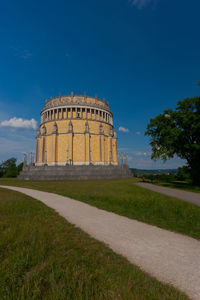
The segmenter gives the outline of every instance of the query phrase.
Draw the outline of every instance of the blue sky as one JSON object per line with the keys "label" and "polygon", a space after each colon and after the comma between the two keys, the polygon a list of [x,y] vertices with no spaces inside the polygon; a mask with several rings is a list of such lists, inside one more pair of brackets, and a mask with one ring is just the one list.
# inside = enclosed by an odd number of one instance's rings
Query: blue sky
{"label": "blue sky", "polygon": [[[29,152],[35,149],[35,119],[39,126],[40,116],[40,111],[46,99],[59,94],[65,95],[73,92],[79,94],[86,93],[91,96],[105,97],[109,103],[114,114],[114,123],[118,133],[118,152],[128,153],[130,158],[130,166],[140,168],[174,168],[181,166],[184,162],[176,158],[164,164],[160,161],[154,162],[150,159],[151,151],[149,144],[149,138],[144,136],[145,129],[151,117],[155,117],[165,109],[174,108],[177,101],[200,94],[200,88],[196,84],[200,77],[200,41],[199,22],[200,0],[194,0],[114,0],[37,1],[26,1],[2,0],[0,12],[0,35],[1,39],[0,56],[0,161],[15,155],[21,161],[23,152]],[[120,131],[120,127],[128,129],[128,132]]]}

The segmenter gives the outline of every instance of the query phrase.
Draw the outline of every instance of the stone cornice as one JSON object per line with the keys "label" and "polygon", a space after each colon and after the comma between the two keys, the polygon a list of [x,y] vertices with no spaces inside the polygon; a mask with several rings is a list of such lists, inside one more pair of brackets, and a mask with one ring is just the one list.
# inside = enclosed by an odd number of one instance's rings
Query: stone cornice
{"label": "stone cornice", "polygon": [[[117,137],[112,136],[98,133],[86,132],[87,133],[83,132],[65,132],[63,133],[56,133],[57,137],[59,135],[67,135],[71,134],[76,135],[84,135],[86,134],[98,136],[102,136],[108,138],[117,139]],[[52,132],[53,133],[42,135],[42,134],[39,136],[35,138],[40,138],[54,135],[56,134]]]}
{"label": "stone cornice", "polygon": [[109,125],[110,126],[113,128],[115,127],[111,124],[105,121],[101,120],[90,119],[88,118],[89,119],[81,118],[60,118],[62,119],[57,119],[49,120],[45,121],[40,124],[40,127],[45,125],[45,124],[50,122],[65,121],[71,121],[75,120],[74,121],[78,120],[85,121],[89,121],[87,122],[93,121],[98,122]]}

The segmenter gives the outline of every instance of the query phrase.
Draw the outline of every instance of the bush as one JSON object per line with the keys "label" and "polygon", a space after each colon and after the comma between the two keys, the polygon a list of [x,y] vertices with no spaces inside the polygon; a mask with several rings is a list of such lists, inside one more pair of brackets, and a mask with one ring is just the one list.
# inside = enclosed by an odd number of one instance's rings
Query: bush
{"label": "bush", "polygon": [[21,171],[23,167],[23,163],[20,163],[17,167],[16,164],[17,159],[15,158],[11,158],[7,160],[2,162],[0,165],[0,177],[8,178],[9,177],[17,177],[20,172]]}
{"label": "bush", "polygon": [[189,167],[185,166],[178,168],[177,179],[177,180],[184,181],[189,181],[191,180],[190,171]]}
{"label": "bush", "polygon": [[5,178],[13,178],[18,176],[17,166],[16,169],[10,169],[2,176]]}

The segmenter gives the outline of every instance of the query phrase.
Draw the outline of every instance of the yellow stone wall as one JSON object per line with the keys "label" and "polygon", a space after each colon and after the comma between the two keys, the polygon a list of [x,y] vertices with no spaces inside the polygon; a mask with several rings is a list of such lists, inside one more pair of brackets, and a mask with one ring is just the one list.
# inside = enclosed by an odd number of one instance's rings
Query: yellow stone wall
{"label": "yellow stone wall", "polygon": [[[36,165],[41,165],[45,164],[52,165],[64,165],[71,163],[75,165],[87,164],[91,163],[96,165],[103,164],[101,165],[111,164],[118,165],[117,146],[117,141],[116,136],[111,136],[111,130],[113,126],[107,122],[98,120],[98,116],[96,113],[96,121],[94,110],[92,110],[92,120],[90,113],[87,113],[87,121],[86,118],[85,111],[82,112],[82,119],[76,118],[76,113],[74,107],[72,119],[71,118],[71,113],[68,109],[68,112],[59,110],[59,113],[55,112],[55,118],[53,121],[51,116],[48,121],[45,120],[41,125],[37,136],[36,145]],[[104,108],[106,104],[94,98],[86,98],[85,102],[92,103],[96,103]],[[73,128],[72,132],[69,132],[69,124],[71,121]],[[88,122],[89,130],[88,134],[85,132],[86,128],[86,122]],[[103,133],[100,135],[100,123],[103,127]],[[62,101],[62,99],[56,98],[56,101]],[[57,131],[55,131],[55,122],[57,126]],[[45,125],[45,133],[42,131]],[[69,101],[73,101],[72,97]],[[81,112],[78,110],[79,116]],[[48,108],[49,103],[47,103]]]}

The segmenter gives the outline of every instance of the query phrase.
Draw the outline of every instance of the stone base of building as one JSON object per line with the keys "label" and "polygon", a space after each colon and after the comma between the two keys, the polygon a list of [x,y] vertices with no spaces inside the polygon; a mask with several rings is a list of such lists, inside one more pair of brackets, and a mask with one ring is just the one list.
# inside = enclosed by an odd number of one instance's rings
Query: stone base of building
{"label": "stone base of building", "polygon": [[27,166],[23,168],[18,177],[19,179],[26,180],[83,180],[100,179],[104,179],[125,178],[132,177],[132,173],[127,165],[121,165],[115,166],[111,165],[107,166],[96,166],[92,165],[86,166],[73,166],[67,165],[65,166]]}

